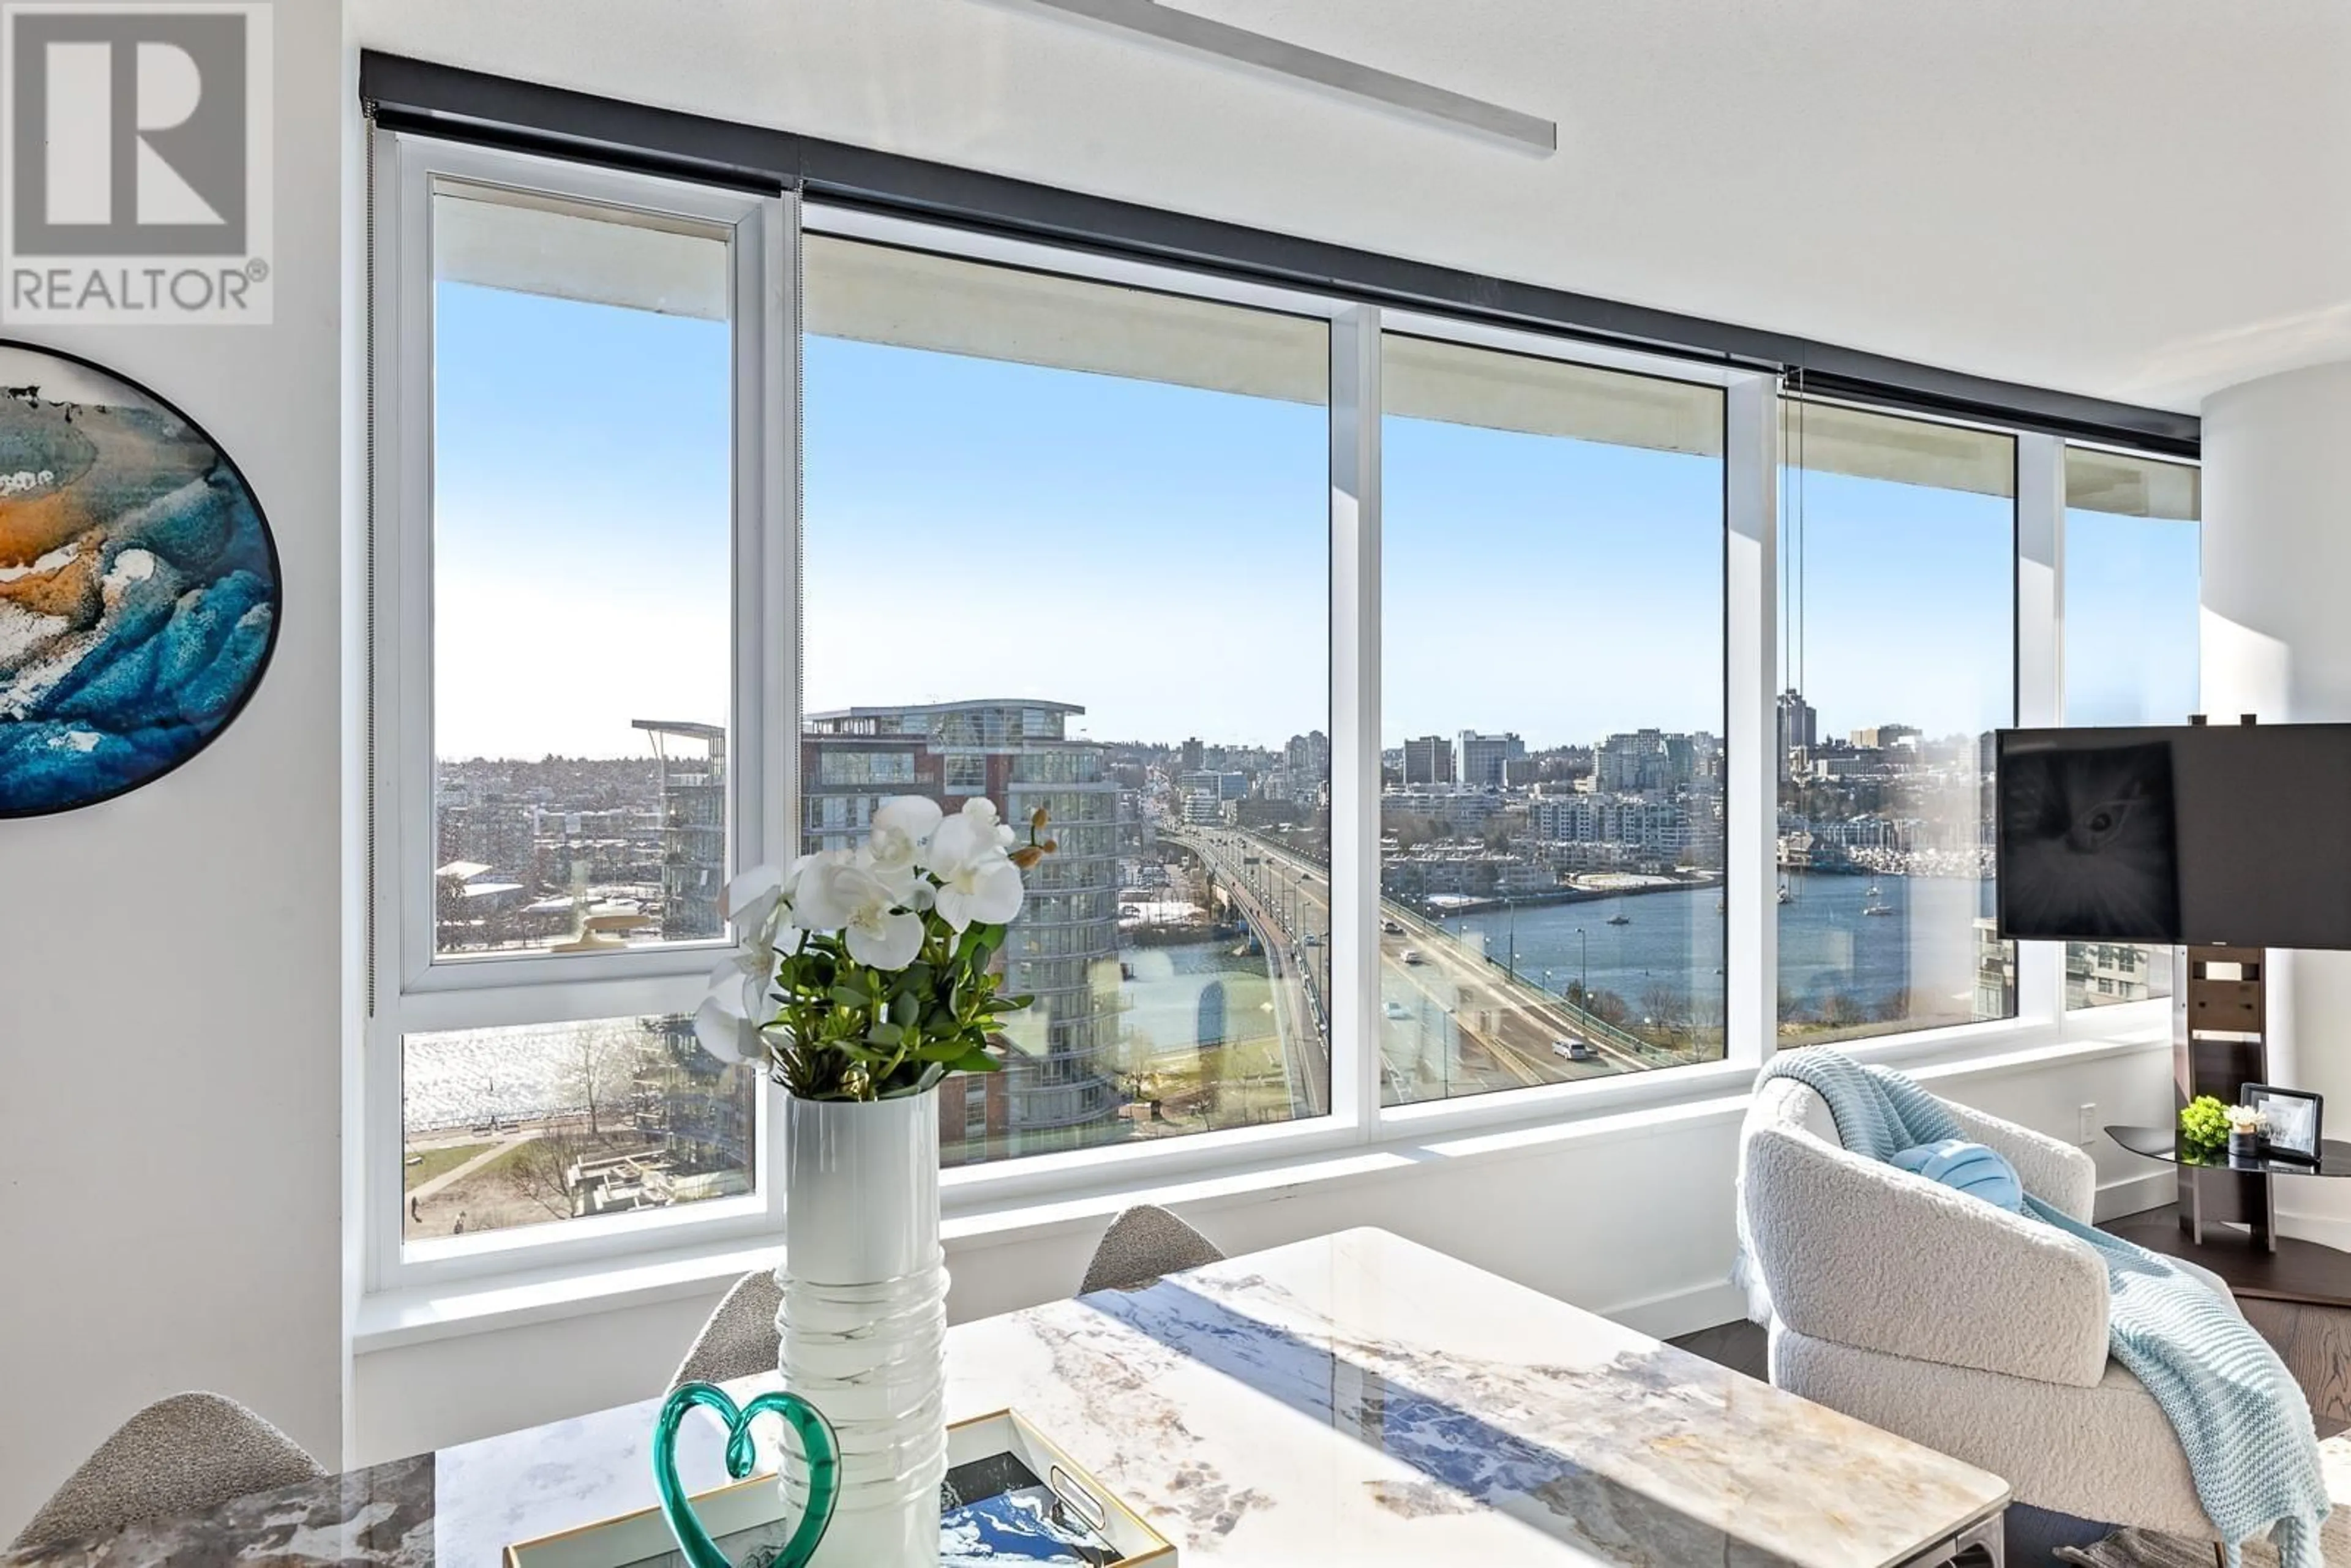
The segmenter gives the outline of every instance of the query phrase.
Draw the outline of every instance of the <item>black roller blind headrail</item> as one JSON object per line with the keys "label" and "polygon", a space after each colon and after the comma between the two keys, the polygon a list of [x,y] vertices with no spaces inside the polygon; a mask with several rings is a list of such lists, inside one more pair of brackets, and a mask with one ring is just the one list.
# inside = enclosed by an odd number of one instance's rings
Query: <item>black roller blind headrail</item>
{"label": "black roller blind headrail", "polygon": [[381,125],[753,190],[791,190],[828,202],[1315,291],[1365,303],[1439,313],[1714,363],[1801,375],[1805,392],[2179,456],[2199,455],[2201,423],[2193,415],[1986,378],[1806,339],[1428,264],[785,131],[575,91],[382,52],[362,50],[359,93]]}

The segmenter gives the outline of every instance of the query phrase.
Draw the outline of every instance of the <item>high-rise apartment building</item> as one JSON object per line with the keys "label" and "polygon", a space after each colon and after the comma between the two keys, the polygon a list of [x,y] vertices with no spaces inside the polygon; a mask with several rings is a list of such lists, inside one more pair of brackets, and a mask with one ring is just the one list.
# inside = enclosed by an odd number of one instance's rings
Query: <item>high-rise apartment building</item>
{"label": "high-rise apartment building", "polygon": [[1405,786],[1448,784],[1456,781],[1452,744],[1441,735],[1408,739],[1404,744],[1403,776]]}
{"label": "high-rise apartment building", "polygon": [[1697,749],[1690,735],[1645,728],[1635,733],[1612,735],[1594,748],[1594,788],[1606,792],[1636,793],[1668,791],[1687,786],[1696,775]]}
{"label": "high-rise apartment building", "polygon": [[1808,751],[1818,744],[1818,713],[1793,687],[1780,695],[1777,700],[1777,740],[1778,777],[1784,781],[1792,776],[1791,754],[1799,750]]}
{"label": "high-rise apartment building", "polygon": [[649,734],[660,768],[662,936],[665,941],[720,936],[724,924],[720,907],[726,879],[726,732],[723,727],[698,722],[634,720],[635,727]]}
{"label": "high-rise apartment building", "polygon": [[1331,768],[1331,747],[1328,735],[1317,728],[1305,735],[1291,737],[1284,749],[1283,763],[1292,775],[1317,779],[1328,779]]}
{"label": "high-rise apartment building", "polygon": [[1522,738],[1514,732],[1489,736],[1466,730],[1459,733],[1456,763],[1456,782],[1475,788],[1499,787],[1508,782],[1508,762],[1525,758],[1527,751]]}
{"label": "high-rise apartment building", "polygon": [[807,716],[801,740],[803,842],[810,851],[852,847],[862,838],[879,801],[898,795],[924,795],[953,813],[976,795],[995,801],[1006,822],[1019,831],[1040,807],[1047,810],[1057,852],[1027,873],[1028,899],[1003,947],[1007,988],[1037,998],[1033,1008],[1008,1017],[1005,1033],[1019,1053],[1001,1074],[952,1079],[941,1090],[942,1156],[951,1162],[999,1154],[1019,1155],[1092,1145],[1123,1130],[1113,1066],[1121,1026],[1117,917],[1119,787],[1108,775],[1101,745],[1066,737],[1066,720],[1083,707],[1055,702],[977,699],[924,706],[857,707]]}

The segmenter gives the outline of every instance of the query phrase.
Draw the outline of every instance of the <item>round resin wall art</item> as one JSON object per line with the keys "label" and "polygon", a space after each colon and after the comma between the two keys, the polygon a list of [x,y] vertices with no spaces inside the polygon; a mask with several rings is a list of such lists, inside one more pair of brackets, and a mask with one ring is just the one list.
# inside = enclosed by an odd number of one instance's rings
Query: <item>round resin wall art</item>
{"label": "round resin wall art", "polygon": [[281,600],[277,550],[258,503],[237,467],[201,428],[160,396],[86,361],[43,350],[0,342],[0,817],[61,812],[149,784],[195,755],[233,721],[262,676],[275,644]]}

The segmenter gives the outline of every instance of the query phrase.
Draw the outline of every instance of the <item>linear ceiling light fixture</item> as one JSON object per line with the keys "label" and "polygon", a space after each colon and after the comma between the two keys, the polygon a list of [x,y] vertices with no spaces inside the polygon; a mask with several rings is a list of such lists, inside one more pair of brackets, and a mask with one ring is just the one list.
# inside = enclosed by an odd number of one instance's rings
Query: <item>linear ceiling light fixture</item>
{"label": "linear ceiling light fixture", "polygon": [[1557,151],[1557,127],[1554,121],[1160,4],[1155,0],[1018,0],[1029,5],[1071,16],[1262,69],[1347,95],[1489,134],[1546,152]]}

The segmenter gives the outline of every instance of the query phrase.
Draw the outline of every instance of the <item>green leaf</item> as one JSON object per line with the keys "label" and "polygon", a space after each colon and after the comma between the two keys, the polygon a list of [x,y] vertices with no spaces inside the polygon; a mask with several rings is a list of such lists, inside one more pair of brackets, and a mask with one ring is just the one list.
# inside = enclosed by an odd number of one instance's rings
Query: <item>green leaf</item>
{"label": "green leaf", "polygon": [[995,1072],[1002,1070],[1002,1063],[986,1050],[974,1048],[947,1064],[949,1071],[966,1072]]}
{"label": "green leaf", "polygon": [[836,984],[830,992],[831,999],[837,1005],[847,1008],[861,1009],[870,1005],[871,998],[866,991],[846,985]]}

